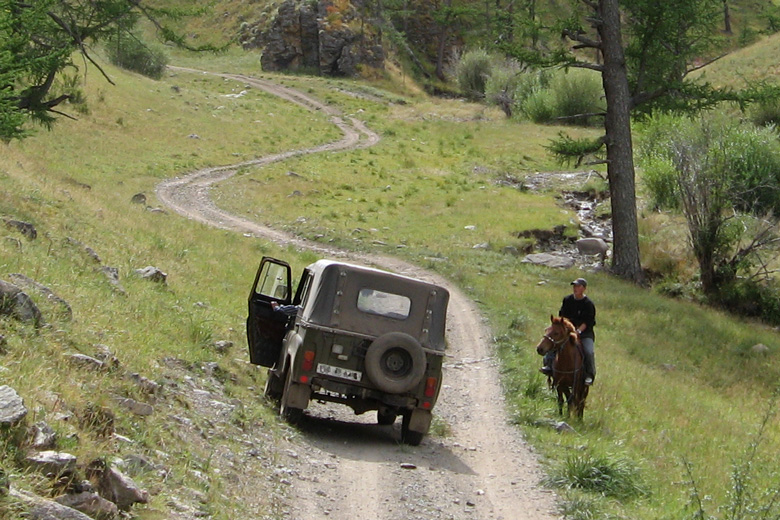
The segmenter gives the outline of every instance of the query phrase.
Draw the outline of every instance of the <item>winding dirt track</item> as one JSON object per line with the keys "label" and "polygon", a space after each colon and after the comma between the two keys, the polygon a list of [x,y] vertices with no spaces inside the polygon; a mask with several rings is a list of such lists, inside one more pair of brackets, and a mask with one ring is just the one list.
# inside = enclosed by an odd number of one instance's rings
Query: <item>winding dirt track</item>
{"label": "winding dirt track", "polygon": [[[280,465],[293,479],[283,479],[288,488],[280,507],[287,518],[306,520],[323,518],[396,520],[409,519],[542,520],[556,518],[554,494],[540,485],[541,473],[537,458],[507,421],[497,367],[491,348],[492,337],[475,305],[447,280],[403,261],[385,256],[363,255],[331,249],[267,227],[219,209],[209,198],[210,186],[235,174],[241,167],[257,167],[301,155],[367,147],[379,142],[379,136],[355,118],[342,118],[337,110],[295,90],[262,79],[230,74],[215,75],[243,82],[313,111],[323,111],[344,135],[340,140],[320,146],[281,153],[228,166],[203,169],[161,183],[155,191],[160,201],[185,217],[221,228],[320,253],[322,257],[341,258],[432,281],[448,288],[451,294],[448,321],[448,354],[441,396],[435,412],[452,430],[445,438],[427,437],[417,449],[399,444],[399,425],[377,426],[372,414],[355,417],[347,407],[312,403],[290,450],[281,455]],[[178,72],[205,74],[192,69],[172,68]]]}

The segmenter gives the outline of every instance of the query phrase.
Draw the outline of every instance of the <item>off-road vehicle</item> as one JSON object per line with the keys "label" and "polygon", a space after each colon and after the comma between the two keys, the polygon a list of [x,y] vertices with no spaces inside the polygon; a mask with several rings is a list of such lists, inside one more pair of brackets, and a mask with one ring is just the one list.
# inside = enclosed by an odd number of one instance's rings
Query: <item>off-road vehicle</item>
{"label": "off-road vehicle", "polygon": [[445,323],[449,292],[440,286],[377,269],[328,260],[321,260],[305,267],[293,298],[289,263],[264,256],[257,272],[248,301],[247,333],[251,363],[269,367],[265,395],[278,400],[281,415],[292,421],[297,420],[311,400],[340,403],[350,406],[357,415],[376,409],[378,424],[389,425],[402,415],[401,440],[407,444],[418,445],[431,426],[432,412],[442,384],[442,365],[445,348]]}

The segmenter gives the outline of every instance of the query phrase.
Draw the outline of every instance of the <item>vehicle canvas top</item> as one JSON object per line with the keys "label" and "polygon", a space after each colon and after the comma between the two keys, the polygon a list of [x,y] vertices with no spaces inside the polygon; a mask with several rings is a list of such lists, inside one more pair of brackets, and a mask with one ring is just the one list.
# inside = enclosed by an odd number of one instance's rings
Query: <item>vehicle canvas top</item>
{"label": "vehicle canvas top", "polygon": [[304,295],[303,307],[300,319],[307,324],[342,330],[375,337],[391,332],[401,331],[417,339],[424,348],[443,350],[445,346],[444,338],[447,305],[449,298],[449,292],[440,286],[379,270],[326,260],[320,260],[306,268],[313,278],[308,295]]}

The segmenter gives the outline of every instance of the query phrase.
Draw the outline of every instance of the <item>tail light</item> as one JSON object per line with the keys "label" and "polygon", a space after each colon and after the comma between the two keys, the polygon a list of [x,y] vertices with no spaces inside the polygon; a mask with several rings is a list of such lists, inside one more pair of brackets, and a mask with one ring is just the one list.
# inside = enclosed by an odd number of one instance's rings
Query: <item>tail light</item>
{"label": "tail light", "polygon": [[312,370],[314,365],[315,351],[305,351],[303,357],[302,370],[308,372]]}
{"label": "tail light", "polygon": [[437,378],[433,377],[428,377],[426,383],[424,393],[425,397],[434,397],[436,392],[437,382],[438,382]]}

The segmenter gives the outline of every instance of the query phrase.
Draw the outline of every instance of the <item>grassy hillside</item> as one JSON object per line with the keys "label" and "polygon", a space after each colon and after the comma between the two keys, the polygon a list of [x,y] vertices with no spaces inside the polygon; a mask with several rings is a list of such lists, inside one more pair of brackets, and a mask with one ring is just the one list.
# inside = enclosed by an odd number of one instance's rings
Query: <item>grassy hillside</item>
{"label": "grassy hillside", "polygon": [[[533,347],[579,270],[557,271],[522,263],[521,258],[500,252],[505,245],[518,245],[517,231],[571,223],[576,215],[556,204],[557,191],[531,194],[500,182],[558,168],[543,148],[559,129],[507,123],[500,113],[462,102],[425,99],[401,84],[391,92],[350,82],[262,74],[252,56],[231,55],[176,61],[210,70],[254,74],[300,88],[361,119],[382,135],[382,142],[370,149],[297,159],[245,172],[213,190],[220,205],[265,223],[345,247],[378,250],[399,255],[447,275],[481,303],[492,325],[515,423],[548,459],[551,476],[578,459],[595,468],[603,460],[615,462],[639,479],[646,493],[628,500],[577,491],[565,493],[567,506],[603,517],[641,519],[682,518],[689,489],[683,461],[689,461],[699,490],[717,505],[727,500],[732,462],[742,460],[769,407],[780,373],[778,332],[697,305],[670,300],[599,273],[588,273],[590,295],[598,304],[597,353],[599,375],[588,402],[585,420],[572,435],[556,433],[553,397],[545,390]],[[174,478],[163,479],[156,473],[140,475],[140,482],[154,491],[151,505],[135,509],[138,518],[165,518],[182,483],[204,495],[213,518],[241,518],[249,510],[275,515],[271,490],[243,490],[209,464],[210,452],[200,443],[182,438],[175,420],[191,404],[177,390],[218,377],[235,406],[228,425],[238,431],[219,440],[239,451],[243,436],[262,431],[270,458],[281,426],[259,395],[265,375],[248,365],[244,339],[245,298],[259,258],[265,253],[289,259],[297,268],[313,260],[312,255],[211,228],[130,202],[134,194],[143,193],[155,209],[154,187],[160,180],[203,166],[233,163],[276,151],[315,145],[338,136],[322,114],[310,113],[251,89],[238,98],[245,85],[199,74],[176,73],[156,82],[109,68],[118,85],[114,88],[92,74],[88,81],[89,112],[26,141],[5,146],[0,157],[0,216],[34,223],[40,238],[31,242],[9,229],[0,228],[0,278],[17,272],[41,282],[71,304],[73,320],[57,314],[58,307],[33,292],[50,325],[40,329],[0,317],[0,332],[7,340],[0,378],[22,395],[31,412],[26,422],[48,421],[61,433],[62,447],[84,459],[140,452],[156,460],[163,451]],[[146,399],[134,384],[117,373],[96,373],[72,366],[68,356],[76,352],[93,355],[105,347],[115,354],[124,369],[169,385],[157,405],[168,412],[140,418],[115,407],[115,396]],[[42,490],[48,485],[18,464],[23,454],[10,432],[1,432],[2,468],[18,487]],[[120,445],[100,437],[91,423],[56,419],[62,410],[83,418],[94,404],[115,411],[117,432],[132,442]],[[780,450],[777,418],[772,416],[759,448],[761,468],[776,469]],[[124,292],[118,292],[70,237],[97,251],[104,265],[117,267]],[[169,274],[165,288],[135,277],[133,271],[152,264]],[[765,490],[776,484],[771,475],[756,475],[751,485]],[[212,348],[216,340],[231,340],[235,345],[224,354]],[[248,470],[260,475],[273,470],[260,462]],[[763,355],[750,350],[758,342],[770,347]]]}

